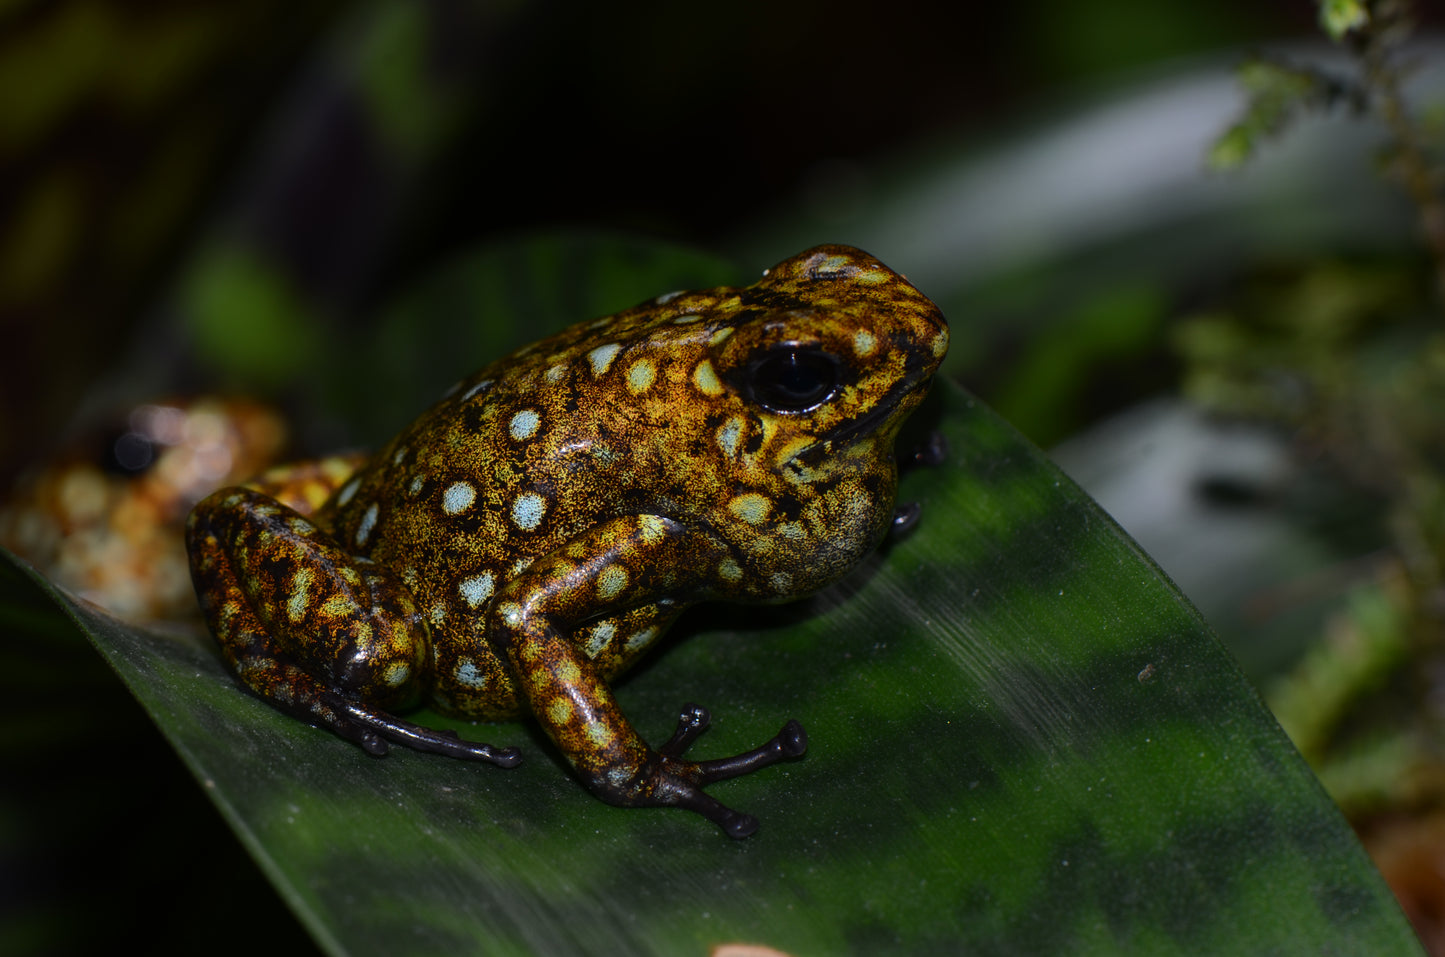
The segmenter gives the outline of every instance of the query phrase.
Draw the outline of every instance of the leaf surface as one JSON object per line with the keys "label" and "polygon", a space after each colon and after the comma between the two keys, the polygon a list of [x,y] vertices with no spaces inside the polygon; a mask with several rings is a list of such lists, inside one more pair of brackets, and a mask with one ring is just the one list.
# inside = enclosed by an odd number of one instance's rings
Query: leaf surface
{"label": "leaf surface", "polygon": [[[760,833],[737,843],[691,813],[613,809],[587,795],[530,724],[471,725],[421,717],[498,745],[522,745],[527,760],[511,772],[398,750],[379,761],[238,691],[205,636],[140,629],[53,593],[141,700],[294,910],[326,949],[336,953],[698,953],[723,943],[763,944],[795,955],[857,951],[998,953],[1419,952],[1406,922],[1343,821],[1225,651],[1179,593],[1097,507],[1006,424],[950,382],[939,382],[917,425],[942,430],[949,450],[945,465],[908,474],[900,497],[922,504],[921,524],[831,591],[787,608],[699,608],[684,618],[665,647],[617,689],[622,707],[653,742],[665,738],[684,700],[708,705],[715,725],[693,749],[701,757],[732,753],[763,740],[794,716],[810,731],[808,756],[711,789],[723,801],[760,816]],[[18,566],[6,566],[6,587],[19,588]]]}

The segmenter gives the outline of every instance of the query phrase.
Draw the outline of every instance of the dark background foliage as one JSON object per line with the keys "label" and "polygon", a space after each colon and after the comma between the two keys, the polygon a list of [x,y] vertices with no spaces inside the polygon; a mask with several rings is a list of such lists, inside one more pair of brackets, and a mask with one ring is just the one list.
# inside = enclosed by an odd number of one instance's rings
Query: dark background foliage
{"label": "dark background foliage", "polygon": [[[605,6],[555,1],[521,5],[517,18],[494,18],[491,4],[450,4],[427,40],[435,74],[454,76],[475,98],[392,238],[395,245],[364,277],[347,276],[346,308],[355,311],[402,285],[416,270],[452,249],[519,229],[566,223],[628,228],[706,246],[793,202],[844,203],[855,184],[848,164],[922,142],[944,143],[996,133],[1035,109],[1184,57],[1310,34],[1315,13],[1309,3],[1030,0],[1021,4],[862,3],[629,4],[625,15]],[[8,344],[0,390],[0,474],[11,474],[64,425],[84,390],[127,339],[135,321],[160,309],[186,249],[246,173],[278,98],[315,66],[317,47],[351,7],[336,3],[76,2],[11,4],[0,20],[0,68],[12,118],[0,134],[0,243],[0,328]],[[322,138],[332,151],[320,175],[291,197],[286,218],[266,226],[318,282],[326,282],[331,250],[312,241],[316,224],[358,215],[332,198],[373,159],[343,117]]]}

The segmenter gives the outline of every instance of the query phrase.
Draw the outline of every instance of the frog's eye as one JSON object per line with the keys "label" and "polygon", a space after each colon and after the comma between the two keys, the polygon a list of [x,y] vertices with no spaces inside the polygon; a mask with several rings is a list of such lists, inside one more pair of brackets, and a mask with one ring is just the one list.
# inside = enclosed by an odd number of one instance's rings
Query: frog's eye
{"label": "frog's eye", "polygon": [[743,371],[743,381],[752,399],[772,411],[782,413],[800,413],[809,411],[831,399],[837,392],[841,382],[841,367],[837,358],[826,352],[784,344],[770,349],[749,363]]}

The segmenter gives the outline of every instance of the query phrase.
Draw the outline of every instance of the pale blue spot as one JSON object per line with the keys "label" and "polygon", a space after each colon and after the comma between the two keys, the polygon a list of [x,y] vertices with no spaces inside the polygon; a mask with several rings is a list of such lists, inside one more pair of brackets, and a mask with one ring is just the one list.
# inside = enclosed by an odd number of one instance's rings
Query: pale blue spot
{"label": "pale blue spot", "polygon": [[449,515],[456,515],[470,508],[476,498],[476,488],[470,484],[465,482],[455,482],[444,491],[442,502],[443,511]]}
{"label": "pale blue spot", "polygon": [[359,487],[360,483],[360,477],[354,477],[344,485],[337,497],[337,506],[345,506],[352,499]]}
{"label": "pale blue spot", "polygon": [[462,659],[455,670],[455,678],[458,683],[471,688],[479,690],[485,689],[487,682],[487,675],[476,667],[475,662],[469,659]]}
{"label": "pale blue spot", "polygon": [[518,495],[513,504],[511,513],[513,521],[519,528],[529,531],[536,529],[541,523],[545,511],[546,503],[542,495],[535,492],[528,492]]}
{"label": "pale blue spot", "polygon": [[628,371],[628,386],[631,391],[636,394],[646,391],[655,382],[656,372],[655,367],[651,361],[644,359],[633,362]]}
{"label": "pale blue spot", "polygon": [[530,438],[535,434],[540,423],[540,416],[535,410],[526,409],[516,413],[510,421],[509,431],[513,439],[517,441],[523,441]]}
{"label": "pale blue spot", "polygon": [[743,425],[741,418],[735,416],[728,419],[717,429],[715,436],[718,443],[725,456],[730,459],[735,457]]}
{"label": "pale blue spot", "polygon": [[630,651],[634,651],[644,647],[654,639],[658,633],[657,628],[649,627],[641,630],[628,637],[625,642],[626,649]]}
{"label": "pale blue spot", "polygon": [[490,599],[494,591],[495,581],[493,574],[488,571],[462,580],[459,584],[459,592],[462,598],[470,607],[475,609]]}
{"label": "pale blue spot", "polygon": [[596,625],[587,642],[585,650],[589,658],[595,659],[604,650],[615,635],[615,624],[609,620]]}
{"label": "pale blue spot", "polygon": [[379,514],[379,507],[378,503],[372,503],[363,515],[356,532],[355,541],[358,546],[365,544],[374,530]]}
{"label": "pale blue spot", "polygon": [[595,348],[587,353],[587,358],[591,366],[594,376],[600,376],[606,372],[622,348],[618,343],[611,343]]}

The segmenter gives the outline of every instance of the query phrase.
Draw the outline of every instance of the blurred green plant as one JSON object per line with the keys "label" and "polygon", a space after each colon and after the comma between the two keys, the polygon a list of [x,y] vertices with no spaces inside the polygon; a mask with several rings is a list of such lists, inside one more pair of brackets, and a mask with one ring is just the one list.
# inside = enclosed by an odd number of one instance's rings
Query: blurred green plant
{"label": "blurred green plant", "polygon": [[1401,185],[1418,211],[1428,255],[1411,262],[1322,262],[1260,271],[1242,283],[1228,308],[1195,316],[1177,327],[1173,343],[1185,362],[1184,391],[1195,401],[1217,413],[1260,420],[1289,431],[1295,451],[1305,461],[1325,465],[1359,491],[1359,502],[1382,516],[1387,546],[1351,591],[1349,601],[1311,650],[1268,694],[1275,713],[1335,797],[1357,822],[1386,810],[1445,808],[1445,790],[1428,782],[1445,780],[1445,760],[1436,744],[1445,728],[1445,709],[1440,706],[1445,660],[1445,417],[1445,329],[1441,325],[1445,278],[1445,207],[1440,186],[1445,169],[1430,149],[1430,135],[1400,94],[1408,62],[1401,49],[1411,28],[1411,5],[1403,0],[1319,0],[1320,25],[1352,55],[1354,76],[1258,57],[1241,66],[1240,79],[1250,96],[1246,113],[1215,144],[1208,160],[1215,169],[1234,169],[1306,113],[1345,106],[1381,123],[1388,133],[1381,169]]}
{"label": "blurred green plant", "polygon": [[1440,193],[1440,167],[1427,148],[1425,127],[1409,112],[1401,88],[1411,62],[1401,51],[1414,26],[1411,0],[1318,0],[1320,24],[1329,37],[1349,51],[1358,71],[1347,77],[1313,65],[1296,65],[1274,55],[1253,57],[1239,67],[1239,80],[1250,98],[1243,116],[1215,141],[1208,157],[1209,166],[1220,171],[1234,170],[1247,161],[1267,139],[1277,136],[1307,113],[1343,108],[1379,119],[1390,135],[1381,159],[1386,172],[1401,184],[1419,211],[1421,225],[1437,269],[1437,281],[1445,294],[1445,200]]}

